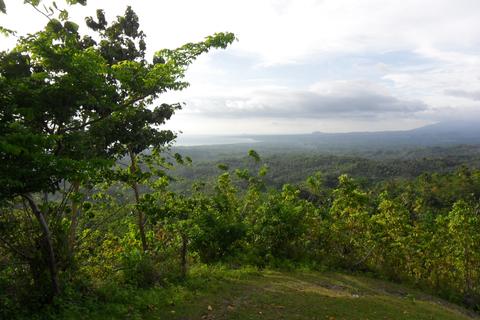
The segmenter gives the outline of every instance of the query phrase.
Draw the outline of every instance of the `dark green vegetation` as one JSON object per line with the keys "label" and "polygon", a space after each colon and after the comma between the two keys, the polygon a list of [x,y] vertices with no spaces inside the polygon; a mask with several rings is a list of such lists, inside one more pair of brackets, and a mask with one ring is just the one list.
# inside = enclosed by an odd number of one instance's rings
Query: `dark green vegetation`
{"label": "dark green vegetation", "polygon": [[[157,51],[151,59],[147,59],[145,37],[131,8],[109,24],[102,10],[85,20],[93,36],[80,36],[78,25],[68,19],[68,13],[55,7],[44,13],[49,20],[45,30],[20,38],[15,49],[0,54],[0,305],[0,319],[40,319],[145,317],[201,316],[211,298],[211,315],[229,311],[225,298],[239,318],[265,311],[265,317],[296,316],[314,317],[325,312],[325,316],[356,318],[371,316],[406,318],[406,314],[446,319],[461,315],[430,303],[416,293],[382,293],[381,286],[394,287],[372,280],[335,273],[244,273],[241,268],[335,270],[362,272],[416,287],[478,311],[480,303],[480,172],[476,168],[476,147],[415,151],[439,157],[431,161],[408,156],[410,148],[402,150],[403,160],[389,156],[393,149],[386,149],[385,154],[342,156],[313,154],[304,158],[286,151],[286,158],[296,161],[293,165],[268,152],[265,163],[253,149],[237,165],[218,164],[213,180],[186,181],[183,188],[173,185],[174,167],[187,166],[191,160],[169,149],[176,134],[160,127],[182,106],[156,103],[164,91],[185,89],[184,72],[197,56],[214,48],[225,48],[235,39],[232,33],[215,34],[198,43],[189,43],[177,49]],[[241,271],[215,271],[219,263]],[[364,179],[363,184],[343,173],[349,172]],[[38,1],[27,2],[39,10]],[[331,176],[313,172],[319,168]]]}
{"label": "dark green vegetation", "polygon": [[413,146],[405,147],[341,151],[337,150],[322,151],[321,149],[307,150],[299,149],[294,145],[280,149],[276,148],[270,143],[262,144],[245,144],[216,146],[176,147],[177,151],[191,157],[195,162],[190,166],[177,168],[173,174],[178,178],[174,185],[178,190],[183,190],[192,181],[213,181],[218,173],[217,164],[225,164],[233,169],[247,167],[254,168],[245,155],[250,147],[262,153],[264,162],[269,168],[269,172],[265,179],[267,185],[279,188],[286,183],[299,184],[314,172],[321,172],[325,185],[329,187],[336,187],[340,174],[347,174],[355,178],[363,187],[372,187],[379,183],[388,180],[412,179],[424,173],[449,173],[464,165],[470,168],[480,168],[480,147],[476,145],[434,146],[421,148]]}
{"label": "dark green vegetation", "polygon": [[[480,124],[476,122],[453,122],[451,123],[440,123],[408,131],[388,132],[326,134],[317,133],[301,135],[242,136],[208,137],[191,141],[198,142],[203,140],[206,145],[174,147],[176,151],[189,156],[194,160],[194,165],[187,168],[180,168],[176,171],[178,190],[183,189],[192,180],[211,181],[217,174],[216,166],[220,163],[226,164],[231,168],[241,168],[249,165],[245,155],[252,148],[263,155],[264,161],[269,167],[270,171],[265,181],[270,185],[279,188],[286,183],[300,183],[314,172],[321,172],[326,185],[330,187],[336,186],[338,175],[347,174],[357,179],[362,186],[371,187],[380,182],[393,179],[412,179],[424,173],[444,173],[451,172],[464,165],[470,168],[480,168]],[[218,145],[208,145],[209,142],[222,141],[240,141],[250,139],[256,142]],[[184,141],[188,143],[190,139],[180,137],[180,142]]]}

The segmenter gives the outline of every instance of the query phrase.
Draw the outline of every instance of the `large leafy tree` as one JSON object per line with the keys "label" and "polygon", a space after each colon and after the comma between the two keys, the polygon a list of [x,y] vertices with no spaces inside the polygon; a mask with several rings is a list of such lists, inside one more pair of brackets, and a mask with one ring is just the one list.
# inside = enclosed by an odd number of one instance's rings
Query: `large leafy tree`
{"label": "large leafy tree", "polygon": [[[0,57],[0,104],[2,108],[0,120],[0,160],[3,164],[0,173],[0,182],[3,187],[0,193],[0,199],[10,200],[18,196],[26,200],[42,228],[49,258],[48,263],[50,269],[54,293],[59,292],[55,254],[51,233],[45,215],[36,202],[34,193],[52,193],[59,189],[60,182],[73,179],[82,170],[92,164],[95,158],[102,158],[103,147],[89,132],[88,127],[105,109],[115,109],[115,90],[104,81],[107,72],[106,65],[102,58],[90,44],[78,35],[76,24],[68,21],[62,23],[57,20],[51,20],[43,31],[20,39],[18,45],[11,51],[2,53]],[[85,152],[86,143],[90,146],[92,152]]]}
{"label": "large leafy tree", "polygon": [[[214,48],[224,48],[235,39],[232,33],[215,34],[198,43],[191,43],[174,50],[159,50],[149,62],[145,55],[146,46],[143,32],[139,30],[138,16],[128,7],[125,14],[108,26],[103,11],[98,10],[97,19],[87,18],[87,25],[98,33],[96,39],[80,35],[77,24],[67,20],[68,15],[61,14],[58,19],[50,18],[44,30],[21,38],[14,49],[0,53],[0,172],[0,201],[9,201],[22,197],[41,226],[45,245],[44,252],[51,278],[53,295],[59,293],[57,264],[53,238],[46,211],[39,205],[37,193],[55,193],[66,180],[76,187],[102,168],[110,168],[114,160],[128,154],[131,160],[130,172],[133,177],[129,181],[138,199],[138,188],[135,176],[139,170],[136,161],[137,155],[149,148],[160,148],[174,139],[174,133],[160,129],[179,106],[156,103],[160,95],[169,90],[181,90],[189,84],[183,80],[187,68],[197,56]],[[143,216],[139,213],[139,227],[143,227]]]}
{"label": "large leafy tree", "polygon": [[[109,121],[94,127],[97,136],[105,137],[109,142],[109,152],[117,156],[127,155],[130,161],[129,175],[122,174],[122,178],[132,187],[137,204],[140,200],[139,182],[145,179],[138,164],[138,157],[144,151],[151,148],[158,149],[168,144],[175,138],[175,134],[169,130],[158,130],[163,125],[181,105],[156,102],[159,95],[169,90],[182,90],[188,86],[188,82],[184,81],[186,68],[201,54],[207,52],[212,48],[224,48],[235,39],[232,33],[220,33],[206,38],[204,42],[194,43],[189,43],[175,50],[164,49],[156,52],[151,62],[147,60],[146,53],[145,34],[140,30],[137,16],[129,6],[124,15],[109,25],[102,10],[98,10],[96,19],[90,17],[86,20],[89,27],[98,33],[100,37],[98,45],[99,52],[105,60],[111,72],[106,81],[116,88],[118,96],[118,104],[123,106],[122,112],[114,114]],[[144,226],[146,221],[142,210],[137,210],[139,229],[144,252],[148,249]]]}

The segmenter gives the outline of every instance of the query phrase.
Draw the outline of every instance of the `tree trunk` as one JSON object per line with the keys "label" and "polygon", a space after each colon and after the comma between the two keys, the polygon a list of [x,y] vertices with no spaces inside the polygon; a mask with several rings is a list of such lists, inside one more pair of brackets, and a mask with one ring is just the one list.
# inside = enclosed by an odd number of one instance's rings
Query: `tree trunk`
{"label": "tree trunk", "polygon": [[[74,199],[72,199],[71,208],[71,222],[69,230],[68,239],[68,253],[71,259],[72,258],[73,258],[75,246],[76,238],[76,230],[78,225],[79,203]],[[74,193],[78,193],[80,185],[80,181],[74,181],[72,184],[72,189]]]}
{"label": "tree trunk", "polygon": [[[139,229],[142,245],[143,250],[145,253],[148,249],[148,245],[145,232],[145,218],[143,212],[137,208],[137,222]],[[131,174],[135,174],[138,170],[136,159],[136,155],[131,151],[129,151],[131,162],[130,168]],[[134,192],[135,199],[138,206],[140,200],[140,196],[138,184],[136,181],[133,181],[131,185]]]}
{"label": "tree trunk", "polygon": [[181,235],[182,240],[181,253],[181,272],[182,278],[185,278],[187,274],[187,253],[188,239],[186,235],[182,234]]}
{"label": "tree trunk", "polygon": [[60,293],[60,289],[57,268],[57,264],[53,245],[52,236],[47,223],[43,214],[38,207],[35,202],[31,194],[27,193],[22,195],[27,201],[41,227],[44,238],[45,244],[47,248],[48,258],[48,267],[50,272],[52,291],[52,296],[56,296]]}

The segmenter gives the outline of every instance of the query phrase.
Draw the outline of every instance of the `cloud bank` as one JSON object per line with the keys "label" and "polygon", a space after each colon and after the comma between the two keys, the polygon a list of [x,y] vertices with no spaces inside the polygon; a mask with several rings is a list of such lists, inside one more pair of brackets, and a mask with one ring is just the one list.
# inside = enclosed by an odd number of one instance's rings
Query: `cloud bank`
{"label": "cloud bank", "polygon": [[457,89],[448,89],[450,90],[445,90],[445,92],[447,95],[451,95],[451,96],[464,98],[476,101],[480,101],[480,90],[476,91],[469,91]]}
{"label": "cloud bank", "polygon": [[[174,48],[186,42],[201,40],[204,36],[221,31],[233,31],[240,40],[224,51],[214,51],[196,61],[186,76],[192,86],[183,92],[168,94],[161,99],[174,102],[185,101],[187,106],[166,125],[173,129],[196,133],[273,132],[328,131],[407,129],[429,123],[457,118],[471,118],[480,114],[480,1],[476,0],[301,0],[231,0],[185,0],[165,1],[91,0],[86,8],[75,6],[70,14],[77,21],[94,14],[98,7],[104,8],[110,19],[122,13],[127,5],[131,4],[140,17],[141,25],[147,35],[149,55],[159,48]],[[16,29],[22,34],[36,30],[46,23],[45,19],[17,0],[6,0],[9,14],[2,17],[2,25]],[[15,38],[0,41],[0,49],[11,46]]]}
{"label": "cloud bank", "polygon": [[287,88],[278,88],[255,90],[245,96],[222,96],[195,98],[187,101],[187,113],[220,118],[255,118],[314,119],[337,118],[368,118],[372,119],[403,116],[408,117],[427,109],[426,105],[420,101],[410,101],[397,98],[388,93],[384,88],[376,87],[372,84],[366,83],[340,81],[333,83],[323,83],[314,85],[308,90],[291,90]]}

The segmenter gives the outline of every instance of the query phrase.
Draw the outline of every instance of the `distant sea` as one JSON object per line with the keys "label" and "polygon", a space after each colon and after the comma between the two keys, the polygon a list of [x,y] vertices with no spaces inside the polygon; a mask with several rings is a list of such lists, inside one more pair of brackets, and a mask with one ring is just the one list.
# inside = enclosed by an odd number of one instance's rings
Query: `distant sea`
{"label": "distant sea", "polygon": [[251,143],[255,143],[259,141],[251,138],[239,136],[227,136],[205,135],[184,135],[180,134],[176,140],[176,144],[174,145],[181,146],[191,146],[214,145],[232,144]]}

